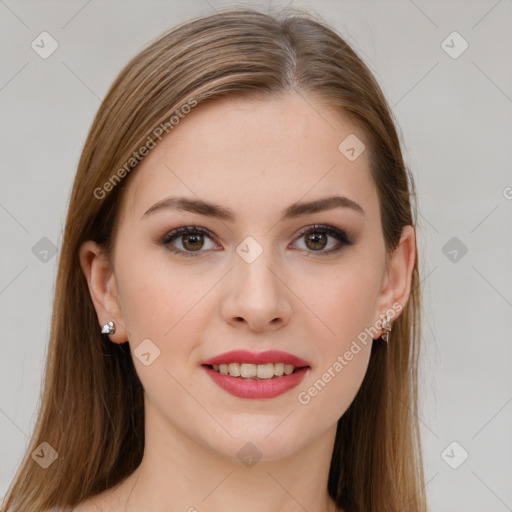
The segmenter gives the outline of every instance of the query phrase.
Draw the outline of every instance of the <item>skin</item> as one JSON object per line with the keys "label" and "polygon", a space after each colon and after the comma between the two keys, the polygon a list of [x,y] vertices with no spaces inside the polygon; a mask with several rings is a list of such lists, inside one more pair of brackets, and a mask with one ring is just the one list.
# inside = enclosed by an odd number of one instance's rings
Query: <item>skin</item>
{"label": "skin", "polygon": [[[337,149],[340,142],[351,133],[368,145],[365,135],[347,118],[333,112],[311,95],[288,94],[265,100],[227,98],[197,107],[149,153],[126,183],[112,262],[107,259],[100,246],[89,240],[81,248],[80,257],[100,326],[113,319],[117,329],[110,339],[118,344],[129,340],[135,367],[145,391],[146,439],[144,458],[139,468],[120,485],[82,503],[76,510],[167,510],[234,511],[333,511],[335,506],[326,489],[337,421],[353,400],[363,381],[370,357],[371,339],[335,377],[305,405],[298,401],[298,392],[309,389],[365,329],[373,326],[394,303],[407,304],[415,255],[415,234],[411,225],[404,228],[399,246],[387,266],[378,199],[365,152],[351,162]],[[311,368],[300,386],[272,399],[256,400],[236,398],[215,385],[201,366],[204,360],[233,349],[286,351],[308,360]],[[194,213],[165,209],[143,216],[152,205],[173,194],[199,198],[234,210],[234,223]],[[281,221],[281,212],[293,202],[321,199],[335,193],[348,197],[363,207],[364,215],[349,208],[337,208]],[[319,223],[344,230],[354,243],[335,253],[325,254],[340,243],[332,235],[310,242],[300,231]],[[192,254],[191,258],[174,255],[160,240],[173,229],[193,225],[204,227],[214,235],[186,242],[182,235],[167,245]],[[132,352],[148,337],[160,349],[160,356],[147,367]],[[235,249],[249,235],[264,249],[261,255],[250,264],[239,256]],[[263,454],[253,467],[245,467],[236,454],[249,441]]]}

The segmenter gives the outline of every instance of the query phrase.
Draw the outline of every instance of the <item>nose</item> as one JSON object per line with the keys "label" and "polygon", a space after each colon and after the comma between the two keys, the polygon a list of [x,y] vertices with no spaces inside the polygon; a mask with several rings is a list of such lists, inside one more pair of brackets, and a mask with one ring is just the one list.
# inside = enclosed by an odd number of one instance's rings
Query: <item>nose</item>
{"label": "nose", "polygon": [[222,314],[226,322],[237,328],[246,328],[256,332],[272,331],[283,327],[290,321],[292,310],[290,300],[292,293],[286,283],[285,273],[280,265],[271,256],[271,250],[265,250],[256,260],[249,263],[235,253],[234,266],[224,284],[225,290],[222,305]]}

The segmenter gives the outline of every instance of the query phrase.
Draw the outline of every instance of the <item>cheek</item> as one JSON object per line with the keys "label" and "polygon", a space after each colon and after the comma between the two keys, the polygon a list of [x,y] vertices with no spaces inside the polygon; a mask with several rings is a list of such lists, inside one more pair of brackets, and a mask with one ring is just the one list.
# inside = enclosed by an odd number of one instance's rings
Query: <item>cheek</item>
{"label": "cheek", "polygon": [[313,278],[310,286],[312,301],[310,308],[317,313],[325,328],[319,329],[314,339],[320,363],[300,387],[297,394],[297,400],[308,412],[311,416],[328,424],[336,421],[346,410],[356,395],[366,374],[375,332],[371,330],[375,323],[375,305],[380,283],[380,274],[374,258],[371,264],[364,258],[355,258],[352,262],[340,267],[338,271],[332,273],[331,279],[322,279],[323,284],[321,288],[315,287]]}
{"label": "cheek", "polygon": [[320,425],[334,425],[347,410],[357,394],[365,377],[371,353],[371,342],[365,345],[360,343],[351,345],[344,351],[340,351],[331,358],[325,366],[317,371],[311,378],[301,386],[297,393],[297,401],[306,421]]}
{"label": "cheek", "polygon": [[186,279],[183,274],[169,275],[169,268],[147,265],[145,269],[135,269],[125,268],[122,292],[122,306],[125,323],[133,342],[145,338],[154,338],[159,345],[168,344],[184,324],[193,329],[194,323],[190,320],[200,309],[200,301],[208,287],[205,280],[194,280]]}
{"label": "cheek", "polygon": [[324,299],[324,307],[320,309],[322,319],[330,329],[323,329],[324,335],[315,337],[318,364],[297,391],[297,400],[307,413],[307,417],[314,418],[319,424],[328,425],[335,423],[346,411],[354,399],[364,379],[370,358],[373,341],[373,336],[365,330],[373,324],[373,310],[372,306],[373,294],[362,286],[354,274],[350,279],[337,281],[336,285],[345,284],[343,291],[332,290],[331,300]]}
{"label": "cheek", "polygon": [[153,336],[160,339],[172,330],[174,325],[186,316],[187,312],[200,298],[204,291],[205,282],[187,279],[188,274],[175,265],[170,264],[170,256],[163,247],[157,246],[148,240],[146,233],[134,232],[131,237],[126,233],[120,233],[116,253],[116,270],[121,306],[125,324],[134,342],[144,338]]}
{"label": "cheek", "polygon": [[[321,330],[326,333],[321,337],[326,341],[321,351],[329,353],[341,350],[362,332],[374,324],[376,320],[375,315],[376,304],[381,283],[381,277],[378,266],[375,261],[365,263],[365,259],[355,255],[344,265],[340,265],[336,271],[331,272],[330,276],[312,276],[308,287],[310,291],[307,296],[312,297],[311,310],[316,312],[326,328]],[[318,286],[319,281],[322,285]]]}

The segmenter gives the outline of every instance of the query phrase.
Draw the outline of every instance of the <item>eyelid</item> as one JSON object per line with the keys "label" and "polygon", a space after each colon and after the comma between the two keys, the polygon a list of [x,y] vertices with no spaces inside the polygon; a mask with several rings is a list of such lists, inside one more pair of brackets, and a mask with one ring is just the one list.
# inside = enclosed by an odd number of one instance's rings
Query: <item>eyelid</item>
{"label": "eyelid", "polygon": [[188,233],[199,233],[203,234],[207,236],[218,243],[215,236],[211,231],[206,228],[194,225],[188,226],[182,226],[167,232],[163,237],[162,242],[168,243],[172,238],[181,236]]}
{"label": "eyelid", "polygon": [[206,228],[194,225],[190,225],[188,226],[182,226],[167,232],[167,233],[156,242],[164,245],[169,251],[178,256],[191,257],[196,257],[201,253],[208,252],[210,251],[185,251],[172,246],[171,241],[189,233],[195,234],[196,232],[206,236],[212,240],[215,244],[219,245],[217,238],[211,231]]}
{"label": "eyelid", "polygon": [[[354,244],[353,239],[347,234],[345,230],[326,224],[313,224],[315,225],[304,226],[295,237],[292,244],[301,237],[310,232],[322,232],[334,238],[338,241],[338,246],[325,251],[319,250],[320,251],[306,250],[309,253],[318,253],[319,256],[325,256],[337,253],[346,246],[350,246]],[[209,252],[200,250],[196,251],[184,251],[180,249],[172,247],[170,242],[174,239],[190,233],[199,233],[205,235],[218,245],[220,245],[217,238],[209,229],[194,225],[182,226],[167,232],[164,236],[160,238],[160,243],[167,247],[169,251],[180,256],[198,256],[200,253]]]}
{"label": "eyelid", "polygon": [[301,230],[297,236],[298,238],[310,232],[321,231],[326,233],[338,239],[341,238],[341,242],[347,245],[353,245],[354,242],[344,229],[339,228],[326,224],[316,224],[314,225],[305,227]]}

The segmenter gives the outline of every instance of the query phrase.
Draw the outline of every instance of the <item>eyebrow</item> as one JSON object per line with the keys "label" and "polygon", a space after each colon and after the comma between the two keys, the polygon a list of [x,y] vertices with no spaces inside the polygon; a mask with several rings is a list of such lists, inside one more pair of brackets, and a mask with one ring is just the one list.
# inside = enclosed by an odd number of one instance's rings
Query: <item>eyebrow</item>
{"label": "eyebrow", "polygon": [[[143,215],[141,219],[158,211],[166,209],[190,211],[197,214],[232,222],[235,220],[235,213],[230,209],[214,203],[211,203],[198,199],[176,196],[170,196],[156,203],[147,210]],[[305,215],[330,210],[336,208],[347,208],[366,216],[363,208],[356,202],[346,197],[336,195],[308,202],[297,202],[292,204],[285,209],[282,214],[281,220],[286,220]]]}

